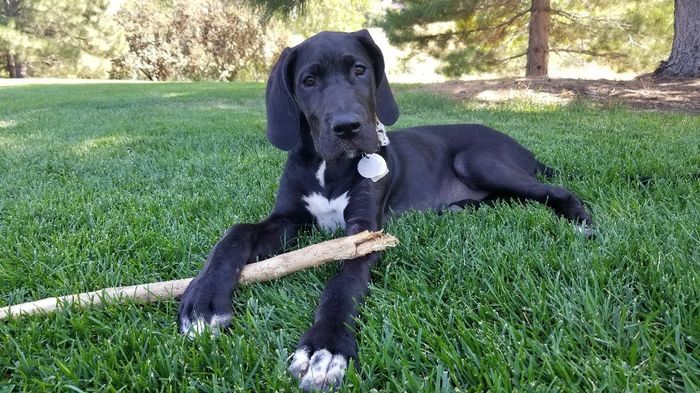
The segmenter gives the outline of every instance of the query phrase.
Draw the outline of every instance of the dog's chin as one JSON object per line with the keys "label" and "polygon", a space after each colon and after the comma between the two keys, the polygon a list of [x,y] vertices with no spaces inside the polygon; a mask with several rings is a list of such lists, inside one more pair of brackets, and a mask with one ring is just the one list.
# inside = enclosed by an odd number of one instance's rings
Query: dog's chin
{"label": "dog's chin", "polygon": [[315,143],[315,147],[318,154],[326,161],[331,162],[339,159],[346,158],[352,159],[360,156],[363,154],[371,154],[377,152],[379,149],[378,139],[374,141],[345,141],[337,139],[336,140],[323,142],[319,143]]}
{"label": "dog's chin", "polygon": [[362,154],[359,150],[351,148],[339,148],[341,149],[336,149],[329,151],[321,150],[317,149],[317,152],[325,162],[332,162],[340,159],[349,158],[354,158]]}
{"label": "dog's chin", "polygon": [[331,162],[336,160],[345,158],[352,159],[360,156],[364,154],[370,154],[375,153],[378,149],[378,147],[373,149],[363,149],[350,146],[346,146],[339,149],[327,152],[321,151],[317,151],[322,158],[326,161]]}

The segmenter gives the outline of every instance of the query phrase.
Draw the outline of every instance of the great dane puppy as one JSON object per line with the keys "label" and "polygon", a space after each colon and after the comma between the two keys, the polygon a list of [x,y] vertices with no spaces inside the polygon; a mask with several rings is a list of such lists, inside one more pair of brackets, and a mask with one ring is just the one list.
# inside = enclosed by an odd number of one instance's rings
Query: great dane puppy
{"label": "great dane puppy", "polygon": [[[386,78],[382,53],[366,30],[352,33],[322,32],[282,52],[268,79],[266,93],[267,137],[274,146],[289,153],[280,181],[276,202],[269,217],[257,223],[233,225],[213,249],[206,264],[183,295],[179,310],[179,322],[182,333],[198,332],[208,325],[215,328],[228,325],[232,317],[231,297],[243,265],[272,254],[294,239],[298,231],[313,224],[333,230],[342,227],[348,236],[365,230],[378,231],[390,216],[409,210],[452,209],[494,198],[512,198],[537,201],[551,207],[555,213],[570,220],[586,234],[590,234],[592,221],[579,198],[564,188],[541,183],[537,174],[549,175],[551,170],[534,158],[533,154],[506,135],[482,125],[470,124],[422,126],[391,132],[388,138],[376,129],[381,123],[391,125],[398,119],[399,111]],[[367,293],[371,267],[379,261],[379,253],[374,253],[343,264],[324,289],[315,313],[314,323],[301,338],[289,368],[304,390],[326,390],[340,385],[350,358],[357,361],[357,347],[354,329],[357,305]]]}

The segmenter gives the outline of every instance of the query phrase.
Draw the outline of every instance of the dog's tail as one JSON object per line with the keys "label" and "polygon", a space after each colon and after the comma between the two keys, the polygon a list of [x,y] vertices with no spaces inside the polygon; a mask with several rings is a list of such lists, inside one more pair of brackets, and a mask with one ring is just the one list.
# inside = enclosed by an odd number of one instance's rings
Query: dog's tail
{"label": "dog's tail", "polygon": [[543,176],[547,179],[551,179],[553,177],[557,174],[557,171],[550,167],[538,161],[537,164],[537,173],[542,175]]}

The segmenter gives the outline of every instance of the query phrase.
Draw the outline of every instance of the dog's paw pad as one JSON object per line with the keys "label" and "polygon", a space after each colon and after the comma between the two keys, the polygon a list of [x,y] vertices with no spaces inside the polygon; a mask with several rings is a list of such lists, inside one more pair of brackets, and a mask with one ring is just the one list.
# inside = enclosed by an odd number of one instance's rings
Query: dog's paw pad
{"label": "dog's paw pad", "polygon": [[305,348],[299,348],[293,357],[290,367],[290,371],[296,377],[300,379],[299,387],[303,390],[308,391],[326,391],[340,386],[347,368],[347,361],[345,357],[339,354],[333,355],[328,350],[322,349],[315,352],[309,357],[309,351]]}
{"label": "dog's paw pad", "polygon": [[227,327],[230,323],[231,319],[231,314],[227,315],[213,315],[208,323],[204,318],[197,318],[193,321],[186,317],[181,318],[180,325],[181,333],[192,339],[204,333],[209,333],[213,337],[218,336],[223,328]]}

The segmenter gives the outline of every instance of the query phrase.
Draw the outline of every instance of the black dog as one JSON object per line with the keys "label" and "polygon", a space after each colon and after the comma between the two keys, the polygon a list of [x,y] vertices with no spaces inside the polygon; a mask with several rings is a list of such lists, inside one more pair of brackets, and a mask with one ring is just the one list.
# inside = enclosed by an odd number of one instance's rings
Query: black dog
{"label": "black dog", "polygon": [[[293,48],[285,49],[271,72],[266,89],[267,136],[271,144],[290,153],[280,181],[275,207],[269,217],[259,223],[234,225],[214,247],[204,268],[186,290],[179,309],[179,321],[183,333],[198,331],[205,326],[227,326],[232,316],[231,297],[242,267],[247,263],[274,253],[293,239],[299,230],[312,224],[332,229],[343,228],[348,235],[381,228],[390,215],[413,209],[450,209],[494,198],[513,198],[539,201],[551,207],[557,214],[570,220],[586,234],[590,233],[591,217],[577,197],[566,189],[541,183],[536,177],[552,170],[536,160],[531,153],[509,137],[485,126],[475,124],[418,127],[390,133],[390,144],[386,145],[383,133],[377,131],[378,122],[391,125],[397,120],[399,112],[385,75],[383,56],[367,30],[353,33],[322,32]],[[300,340],[289,369],[298,378],[302,389],[328,389],[341,384],[349,358],[358,359],[353,319],[357,316],[356,304],[367,293],[371,267],[380,259],[377,252],[343,265],[324,290],[315,314],[315,322]]]}

